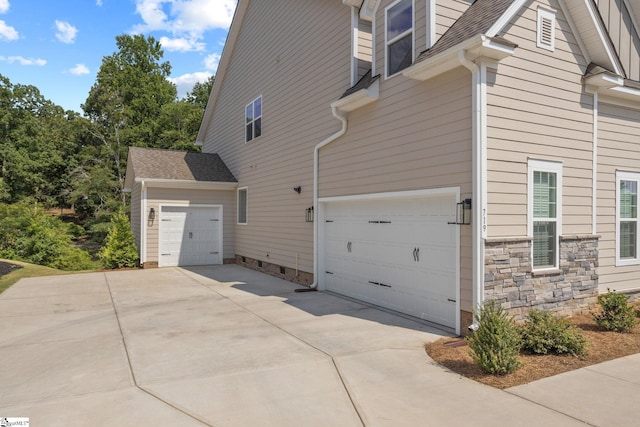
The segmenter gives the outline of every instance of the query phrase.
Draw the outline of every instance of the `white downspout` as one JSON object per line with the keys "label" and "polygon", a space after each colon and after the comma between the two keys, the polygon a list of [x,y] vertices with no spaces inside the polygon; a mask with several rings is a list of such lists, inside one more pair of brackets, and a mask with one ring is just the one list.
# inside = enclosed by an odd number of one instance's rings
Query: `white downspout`
{"label": "white downspout", "polygon": [[[484,299],[484,238],[486,238],[486,135],[486,88],[484,84],[486,80],[486,65],[482,64],[480,66],[466,57],[466,51],[461,51],[458,57],[461,64],[472,72],[472,197],[473,203],[472,214],[472,258],[473,262],[472,281],[472,299],[473,309],[477,312],[482,306]],[[469,330],[476,330],[478,326],[474,316],[473,323],[469,326]]]}
{"label": "white downspout", "polygon": [[147,254],[146,255],[147,250],[146,246],[147,242],[146,231],[147,233],[146,226],[147,196],[146,191],[147,193],[146,185],[145,181],[141,181],[141,195],[142,203],[140,215],[140,262],[142,265],[146,262]]}
{"label": "white downspout", "polygon": [[593,142],[592,157],[593,155],[592,163],[592,206],[592,234],[597,235],[597,189],[598,157],[598,136],[599,128],[598,130],[599,102],[599,96],[597,88],[593,92]]}
{"label": "white downspout", "polygon": [[318,223],[319,211],[318,201],[319,187],[318,177],[319,173],[319,150],[342,136],[346,133],[348,124],[346,114],[340,111],[336,107],[332,107],[332,115],[341,121],[342,125],[340,130],[319,143],[314,147],[314,173],[313,177],[314,181],[313,194],[313,204],[315,212],[314,216],[313,247],[314,252],[313,256],[314,268],[314,281],[310,286],[311,289],[316,289],[318,285],[318,235],[319,227]]}

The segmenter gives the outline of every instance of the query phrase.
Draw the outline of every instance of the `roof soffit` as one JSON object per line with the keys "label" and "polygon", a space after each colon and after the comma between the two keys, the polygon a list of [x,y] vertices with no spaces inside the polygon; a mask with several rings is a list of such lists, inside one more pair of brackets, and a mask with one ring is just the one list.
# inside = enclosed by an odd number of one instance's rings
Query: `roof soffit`
{"label": "roof soffit", "polygon": [[364,0],[360,10],[360,18],[367,21],[372,22],[381,0]]}

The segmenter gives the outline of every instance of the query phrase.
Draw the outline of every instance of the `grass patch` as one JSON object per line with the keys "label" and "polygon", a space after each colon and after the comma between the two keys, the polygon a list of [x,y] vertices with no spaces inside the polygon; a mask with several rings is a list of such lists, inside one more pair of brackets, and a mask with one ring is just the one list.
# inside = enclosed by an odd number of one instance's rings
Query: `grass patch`
{"label": "grass patch", "polygon": [[0,262],[4,262],[17,265],[23,268],[16,269],[5,275],[0,276],[0,293],[3,292],[22,278],[37,277],[56,275],[71,274],[70,272],[33,264],[17,261],[0,259]]}

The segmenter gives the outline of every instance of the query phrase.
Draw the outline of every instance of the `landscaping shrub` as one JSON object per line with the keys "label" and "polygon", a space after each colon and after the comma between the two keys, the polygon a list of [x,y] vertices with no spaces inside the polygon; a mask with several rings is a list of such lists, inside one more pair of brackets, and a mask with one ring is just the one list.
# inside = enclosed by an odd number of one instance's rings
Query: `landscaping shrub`
{"label": "landscaping shrub", "polygon": [[538,310],[532,310],[528,315],[525,324],[521,327],[522,343],[522,350],[530,353],[539,354],[546,354],[550,352],[557,354],[570,354],[574,356],[586,356],[586,350],[587,342],[579,329],[572,325],[566,320],[555,317],[552,313]]}
{"label": "landscaping shrub", "polygon": [[100,251],[100,258],[106,268],[115,268],[138,267],[138,257],[137,248],[135,244],[135,239],[131,230],[129,220],[122,210],[121,210],[113,216],[111,220],[111,226],[106,239],[106,243]]}
{"label": "landscaping shrub", "polygon": [[616,293],[608,289],[607,293],[598,296],[598,303],[601,308],[601,312],[593,315],[595,322],[601,326],[608,330],[622,333],[627,332],[631,332],[634,328],[636,324],[636,311],[629,303],[629,297],[625,295]]}
{"label": "landscaping shrub", "polygon": [[506,314],[502,308],[492,302],[484,305],[478,313],[473,313],[478,325],[478,329],[466,338],[470,350],[469,354],[478,365],[485,371],[493,374],[502,375],[515,371],[521,366],[518,356],[521,345],[521,340],[518,328],[512,319]]}

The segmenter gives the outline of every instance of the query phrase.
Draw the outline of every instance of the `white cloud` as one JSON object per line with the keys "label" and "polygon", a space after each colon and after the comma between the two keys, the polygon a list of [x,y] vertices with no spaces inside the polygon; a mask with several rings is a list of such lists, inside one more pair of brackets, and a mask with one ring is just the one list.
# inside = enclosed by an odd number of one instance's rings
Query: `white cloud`
{"label": "white cloud", "polygon": [[101,6],[103,5],[103,1],[101,0],[96,0],[96,4],[97,6]]}
{"label": "white cloud", "polygon": [[8,0],[0,0],[0,14],[2,14],[6,13],[9,9],[10,5]]}
{"label": "white cloud", "polygon": [[163,48],[169,51],[189,52],[192,51],[203,51],[205,48],[205,44],[201,42],[197,41],[197,38],[189,38],[191,39],[184,38],[169,38],[164,36],[160,38],[160,42]]}
{"label": "white cloud", "polygon": [[212,29],[228,29],[234,13],[237,1],[233,0],[136,0],[136,11],[144,22],[134,27],[134,32],[143,33],[158,30],[168,31],[177,34],[186,32],[201,36],[204,31]]}
{"label": "white cloud", "polygon": [[0,20],[0,40],[4,39],[11,41],[16,40],[20,37],[19,36],[18,32],[12,27],[6,24],[4,20]]}
{"label": "white cloud", "polygon": [[89,69],[83,64],[76,64],[76,66],[68,70],[71,74],[76,75],[85,75],[90,73]]}
{"label": "white cloud", "polygon": [[60,41],[64,43],[69,44],[73,43],[78,31],[77,28],[67,22],[57,20],[55,21],[56,31],[56,38]]}
{"label": "white cloud", "polygon": [[213,53],[205,57],[205,58],[203,62],[207,70],[209,70],[214,72],[217,70],[221,56],[221,55],[217,53]]}
{"label": "white cloud", "polygon": [[17,63],[27,66],[30,65],[42,66],[46,65],[47,61],[43,59],[26,58],[21,56],[10,56],[8,57],[0,56],[0,61],[6,62],[10,64]]}
{"label": "white cloud", "polygon": [[175,84],[177,89],[177,94],[179,98],[183,98],[186,94],[192,90],[194,85],[198,82],[205,82],[213,75],[208,72],[196,72],[194,73],[189,73],[173,78],[169,78],[168,80]]}

